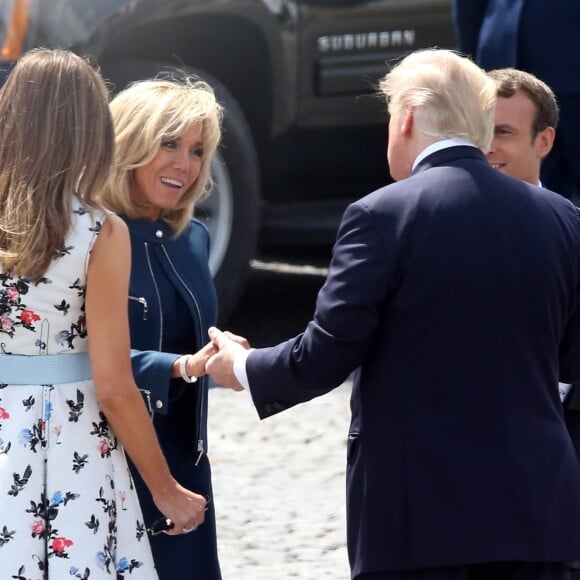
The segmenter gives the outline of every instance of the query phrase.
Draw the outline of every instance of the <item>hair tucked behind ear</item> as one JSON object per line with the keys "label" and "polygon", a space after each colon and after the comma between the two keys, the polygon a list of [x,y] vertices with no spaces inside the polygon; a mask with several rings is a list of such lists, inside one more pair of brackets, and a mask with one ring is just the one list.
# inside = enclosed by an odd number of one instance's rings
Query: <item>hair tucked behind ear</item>
{"label": "hair tucked behind ear", "polygon": [[114,135],[108,104],[108,91],[100,75],[82,58],[68,51],[37,49],[26,53],[13,69],[0,93],[0,249],[0,263],[16,275],[25,275],[35,281],[40,279],[63,244],[71,222],[71,197],[76,194],[86,205],[95,206],[94,197],[107,181],[114,152]]}

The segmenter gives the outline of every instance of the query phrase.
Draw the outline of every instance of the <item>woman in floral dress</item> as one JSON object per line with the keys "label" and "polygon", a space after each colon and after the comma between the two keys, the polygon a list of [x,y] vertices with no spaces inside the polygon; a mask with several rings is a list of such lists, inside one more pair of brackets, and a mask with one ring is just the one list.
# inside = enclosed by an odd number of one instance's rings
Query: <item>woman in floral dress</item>
{"label": "woman in floral dress", "polygon": [[161,513],[174,522],[170,534],[185,533],[203,522],[206,499],[180,486],[170,473],[159,446],[145,406],[132,377],[126,307],[130,266],[130,247],[127,229],[122,220],[99,209],[92,199],[106,183],[114,151],[113,127],[108,109],[108,94],[101,77],[81,58],[67,51],[39,49],[26,54],[12,71],[0,95],[0,577],[22,580],[157,578],[142,515],[122,448],[130,454]]}

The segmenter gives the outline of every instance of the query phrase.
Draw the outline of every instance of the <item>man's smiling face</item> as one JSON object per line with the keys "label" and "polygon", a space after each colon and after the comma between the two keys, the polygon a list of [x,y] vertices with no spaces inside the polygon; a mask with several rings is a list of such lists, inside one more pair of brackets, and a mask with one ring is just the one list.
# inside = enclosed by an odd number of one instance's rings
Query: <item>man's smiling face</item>
{"label": "man's smiling face", "polygon": [[529,97],[519,89],[511,98],[498,97],[495,114],[495,130],[491,148],[487,154],[487,158],[491,165],[503,173],[536,185],[539,181],[541,161],[551,147],[551,141],[547,150],[545,130],[532,137],[534,120],[536,113],[535,106]]}

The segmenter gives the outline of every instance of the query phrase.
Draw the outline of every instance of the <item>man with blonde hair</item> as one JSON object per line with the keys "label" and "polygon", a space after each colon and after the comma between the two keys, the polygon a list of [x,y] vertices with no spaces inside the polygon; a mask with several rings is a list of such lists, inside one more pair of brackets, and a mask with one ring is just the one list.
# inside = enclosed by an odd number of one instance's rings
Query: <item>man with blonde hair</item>
{"label": "man with blonde hair", "polygon": [[209,333],[219,350],[205,366],[217,382],[235,389],[248,388],[261,419],[336,388],[354,371],[347,459],[347,530],[352,577],[359,580],[565,580],[570,570],[559,562],[580,559],[580,465],[565,427],[557,388],[559,368],[565,380],[580,379],[580,315],[576,310],[580,285],[580,213],[571,203],[553,192],[504,176],[489,165],[484,154],[491,144],[496,91],[494,83],[475,63],[450,51],[432,49],[411,54],[387,74],[380,87],[389,101],[388,161],[395,182],[349,205],[340,226],[326,283],[318,295],[315,316],[302,334],[275,347],[247,350],[215,328]]}

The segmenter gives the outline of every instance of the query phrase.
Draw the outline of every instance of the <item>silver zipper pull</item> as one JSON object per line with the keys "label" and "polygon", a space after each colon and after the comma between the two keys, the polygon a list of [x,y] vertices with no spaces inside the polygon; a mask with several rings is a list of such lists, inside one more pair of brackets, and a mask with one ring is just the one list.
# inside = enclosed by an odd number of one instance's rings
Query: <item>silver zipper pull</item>
{"label": "silver zipper pull", "polygon": [[148,305],[147,300],[143,297],[141,297],[140,296],[139,301],[143,306],[143,319],[144,321],[147,320],[148,314]]}
{"label": "silver zipper pull", "polygon": [[197,449],[198,455],[195,464],[196,467],[198,465],[204,452],[203,441],[202,439],[198,440]]}
{"label": "silver zipper pull", "polygon": [[154,414],[151,401],[151,391],[146,389],[139,389],[143,396],[145,400],[146,406],[148,410],[150,416],[152,419]]}
{"label": "silver zipper pull", "polygon": [[146,298],[142,297],[129,296],[129,299],[135,301],[139,303],[143,306],[143,321],[147,320],[148,314],[148,304]]}

